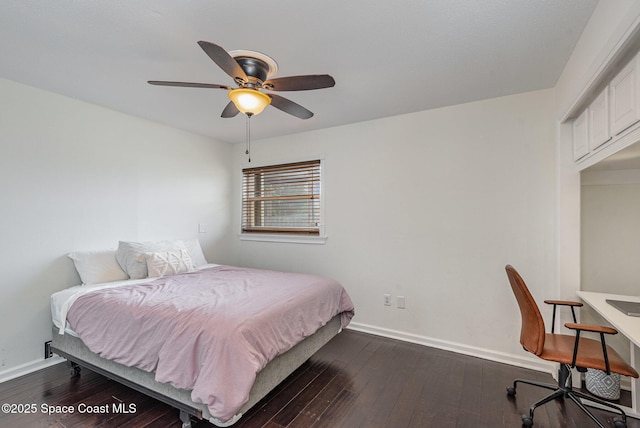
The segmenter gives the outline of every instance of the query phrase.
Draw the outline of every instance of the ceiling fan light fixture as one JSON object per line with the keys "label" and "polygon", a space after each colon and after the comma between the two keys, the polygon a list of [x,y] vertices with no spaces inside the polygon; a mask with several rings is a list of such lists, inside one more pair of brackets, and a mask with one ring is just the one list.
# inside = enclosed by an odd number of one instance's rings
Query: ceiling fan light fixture
{"label": "ceiling fan light fixture", "polygon": [[271,97],[255,89],[241,88],[237,88],[228,92],[228,96],[239,111],[247,115],[256,115],[262,112],[271,102]]}

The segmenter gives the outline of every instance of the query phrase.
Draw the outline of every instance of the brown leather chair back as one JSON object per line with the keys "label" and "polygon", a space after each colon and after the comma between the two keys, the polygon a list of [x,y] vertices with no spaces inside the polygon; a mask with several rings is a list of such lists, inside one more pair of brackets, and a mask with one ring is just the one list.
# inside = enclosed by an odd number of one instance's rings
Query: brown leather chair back
{"label": "brown leather chair back", "polygon": [[520,343],[527,351],[537,355],[541,354],[544,346],[545,336],[545,325],[537,304],[531,295],[525,283],[519,274],[510,264],[505,267],[508,278],[520,309],[522,321]]}

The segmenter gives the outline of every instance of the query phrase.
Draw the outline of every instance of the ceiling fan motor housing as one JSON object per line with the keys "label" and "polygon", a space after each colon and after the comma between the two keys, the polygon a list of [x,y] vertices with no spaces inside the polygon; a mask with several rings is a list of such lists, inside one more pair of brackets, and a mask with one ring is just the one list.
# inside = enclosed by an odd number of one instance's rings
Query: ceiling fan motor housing
{"label": "ceiling fan motor housing", "polygon": [[254,77],[262,82],[266,80],[268,75],[269,69],[268,65],[264,62],[258,59],[249,57],[237,57],[235,59],[245,72],[248,77]]}

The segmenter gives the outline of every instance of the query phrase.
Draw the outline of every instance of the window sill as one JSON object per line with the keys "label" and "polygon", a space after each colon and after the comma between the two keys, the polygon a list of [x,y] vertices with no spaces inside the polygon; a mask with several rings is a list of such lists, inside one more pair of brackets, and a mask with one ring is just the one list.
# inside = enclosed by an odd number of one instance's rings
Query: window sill
{"label": "window sill", "polygon": [[328,237],[326,236],[315,236],[293,235],[267,234],[259,233],[242,233],[238,235],[240,240],[251,241],[271,242],[290,243],[324,245]]}

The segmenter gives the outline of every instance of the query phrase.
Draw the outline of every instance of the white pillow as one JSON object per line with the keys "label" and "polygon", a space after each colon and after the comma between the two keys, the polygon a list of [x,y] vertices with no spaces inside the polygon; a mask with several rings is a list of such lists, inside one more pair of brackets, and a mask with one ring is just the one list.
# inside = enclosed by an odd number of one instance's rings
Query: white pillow
{"label": "white pillow", "polygon": [[117,261],[123,270],[128,274],[131,279],[142,279],[148,277],[147,263],[144,257],[145,253],[163,252],[168,251],[186,250],[185,244],[181,241],[136,242],[124,241],[120,241],[116,254]]}
{"label": "white pillow", "polygon": [[182,250],[173,251],[150,253],[146,253],[144,256],[148,271],[148,276],[153,278],[193,271],[194,267],[190,255],[186,249],[180,249]]}
{"label": "white pillow", "polygon": [[116,259],[116,250],[105,250],[103,251],[96,251],[74,252],[68,254],[68,257],[72,259],[83,284],[92,284],[124,280],[129,278],[128,274],[121,268]]}
{"label": "white pillow", "polygon": [[198,238],[192,238],[190,239],[186,239],[182,240],[192,260],[194,267],[197,267],[208,264],[208,263],[204,255],[200,244]]}

